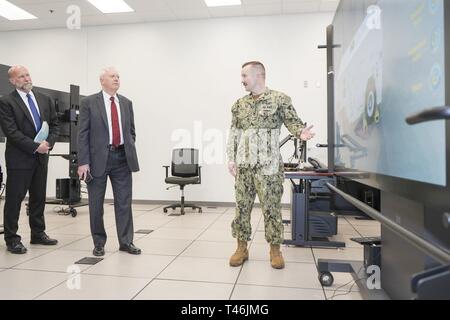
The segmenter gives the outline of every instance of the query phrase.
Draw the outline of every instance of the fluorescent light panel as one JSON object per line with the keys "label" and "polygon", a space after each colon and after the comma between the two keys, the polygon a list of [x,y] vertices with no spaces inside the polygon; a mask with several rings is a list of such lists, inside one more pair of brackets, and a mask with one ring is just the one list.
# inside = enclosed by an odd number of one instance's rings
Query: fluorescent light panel
{"label": "fluorescent light panel", "polygon": [[241,0],[205,0],[206,5],[209,7],[230,6],[241,5]]}
{"label": "fluorescent light panel", "polygon": [[37,19],[37,17],[24,10],[9,2],[5,0],[0,0],[0,15],[9,20],[22,20],[33,19]]}
{"label": "fluorescent light panel", "polygon": [[103,13],[117,13],[130,12],[134,12],[134,11],[125,1],[121,0],[87,0]]}

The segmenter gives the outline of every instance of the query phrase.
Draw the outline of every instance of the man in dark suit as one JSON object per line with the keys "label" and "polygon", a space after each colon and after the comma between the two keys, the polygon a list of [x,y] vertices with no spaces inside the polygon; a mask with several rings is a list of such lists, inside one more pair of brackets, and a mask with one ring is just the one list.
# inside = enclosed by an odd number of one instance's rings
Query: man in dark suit
{"label": "man in dark suit", "polygon": [[136,140],[132,102],[125,97],[117,94],[120,84],[120,78],[118,72],[113,68],[106,68],[100,76],[102,91],[96,94],[89,96],[82,100],[81,104],[79,124],[78,157],[79,165],[78,174],[81,179],[86,181],[88,188],[91,233],[93,238],[94,246],[93,255],[98,256],[104,255],[104,248],[107,238],[103,222],[104,208],[104,200],[108,176],[110,179],[113,189],[116,224],[119,243],[119,250],[134,254],[140,254],[141,250],[133,244],[132,191],[132,172],[139,171],[138,161],[135,144]]}
{"label": "man in dark suit", "polygon": [[[29,222],[31,230],[31,244],[56,245],[58,240],[49,238],[45,231],[45,222],[44,215],[49,152],[55,143],[59,133],[58,121],[54,104],[50,97],[33,90],[32,80],[26,67],[20,66],[12,66],[8,72],[9,80],[16,89],[8,95],[0,98],[0,124],[7,139],[5,155],[7,173],[6,192],[6,197],[4,209],[4,238],[7,245],[7,250],[16,254],[22,254],[28,252],[21,241],[21,237],[17,234],[20,209],[27,192],[29,192]],[[34,138],[41,128],[45,120],[49,126],[49,133],[48,138],[40,143],[34,142]]]}

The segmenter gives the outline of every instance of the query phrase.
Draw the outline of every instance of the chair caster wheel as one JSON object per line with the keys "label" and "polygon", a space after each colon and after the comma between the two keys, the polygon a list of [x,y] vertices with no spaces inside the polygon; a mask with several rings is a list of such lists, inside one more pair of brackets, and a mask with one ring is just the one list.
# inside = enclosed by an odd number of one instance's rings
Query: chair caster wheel
{"label": "chair caster wheel", "polygon": [[333,275],[329,272],[321,272],[323,273],[319,274],[319,282],[325,287],[329,287],[333,285],[334,279]]}
{"label": "chair caster wheel", "polygon": [[77,210],[73,208],[71,208],[70,211],[70,213],[72,217],[76,217],[77,215]]}
{"label": "chair caster wheel", "polygon": [[165,213],[167,213],[168,212],[166,208],[164,208],[163,211]]}
{"label": "chair caster wheel", "polygon": [[202,213],[202,209],[199,209],[198,212],[201,213]]}

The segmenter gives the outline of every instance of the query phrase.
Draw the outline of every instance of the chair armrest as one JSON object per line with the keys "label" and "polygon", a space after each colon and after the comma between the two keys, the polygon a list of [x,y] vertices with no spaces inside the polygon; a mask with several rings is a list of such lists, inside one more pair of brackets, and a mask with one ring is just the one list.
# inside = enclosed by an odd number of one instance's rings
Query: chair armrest
{"label": "chair armrest", "polygon": [[168,170],[170,166],[162,166],[165,168],[166,178],[168,178]]}

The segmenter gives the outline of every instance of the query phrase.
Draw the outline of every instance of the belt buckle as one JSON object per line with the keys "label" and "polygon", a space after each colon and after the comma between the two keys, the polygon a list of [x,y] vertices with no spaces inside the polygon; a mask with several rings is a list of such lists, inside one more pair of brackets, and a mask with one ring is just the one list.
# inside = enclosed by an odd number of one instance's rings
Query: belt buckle
{"label": "belt buckle", "polygon": [[124,149],[124,145],[120,145],[116,146],[112,145],[109,145],[109,150],[112,151],[118,151]]}

